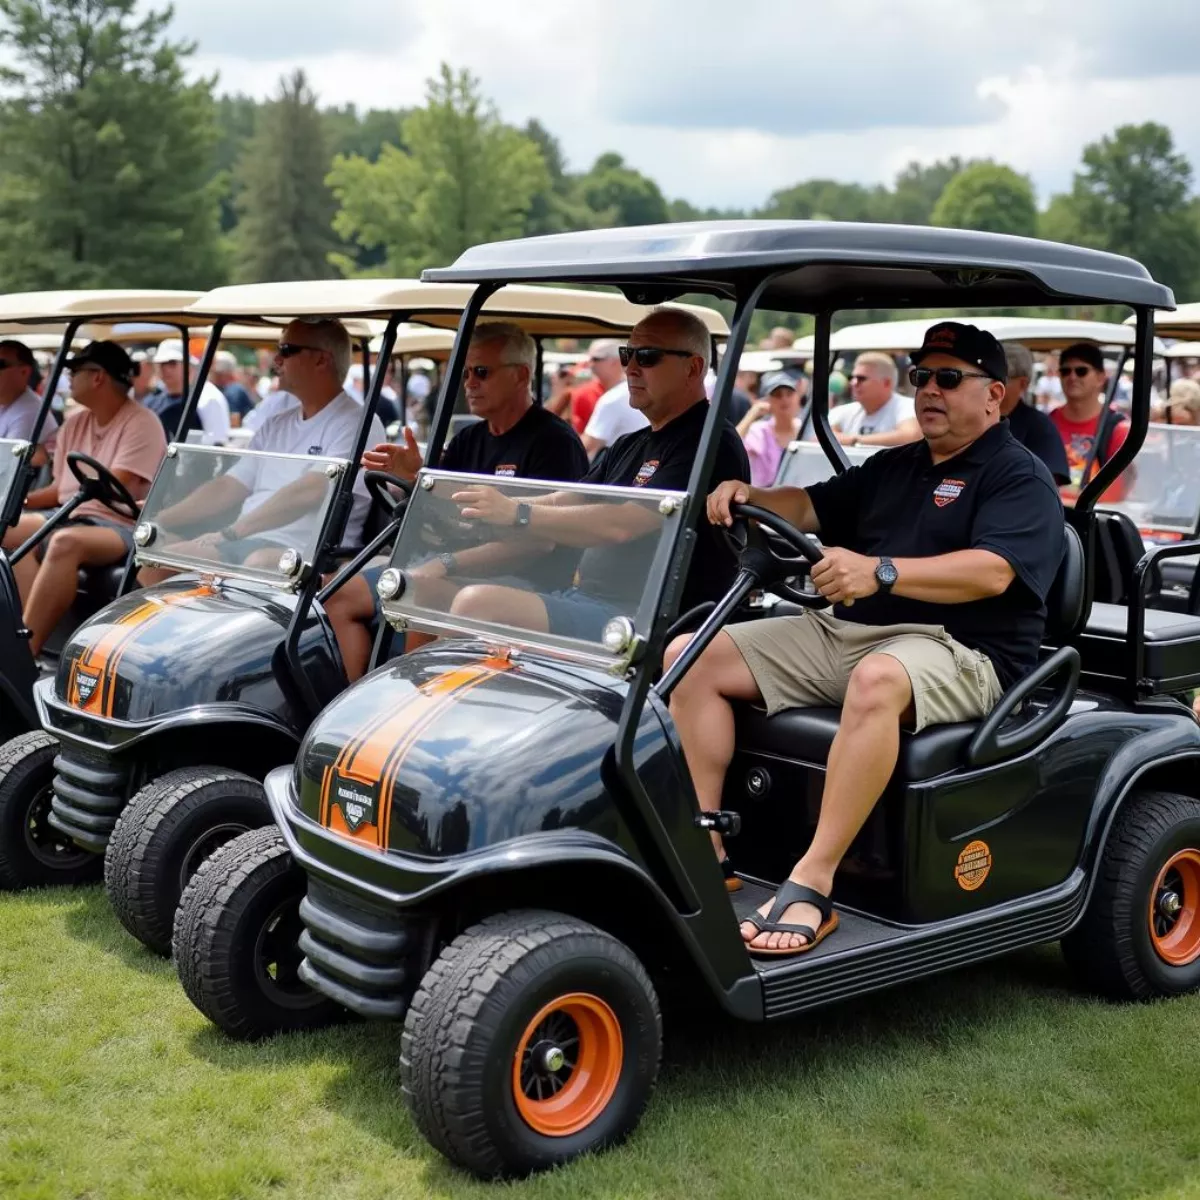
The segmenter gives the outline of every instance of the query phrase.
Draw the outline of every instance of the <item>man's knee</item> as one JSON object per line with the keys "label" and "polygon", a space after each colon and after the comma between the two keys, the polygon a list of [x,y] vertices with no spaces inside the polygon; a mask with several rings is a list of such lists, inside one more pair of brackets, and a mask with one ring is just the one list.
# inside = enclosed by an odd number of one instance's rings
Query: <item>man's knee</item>
{"label": "man's knee", "polygon": [[872,653],[863,658],[850,674],[844,708],[859,714],[884,710],[895,713],[899,717],[912,701],[912,687],[907,672],[898,659],[886,653]]}
{"label": "man's knee", "polygon": [[43,562],[61,562],[72,561],[78,563],[82,561],[86,548],[85,530],[75,527],[68,527],[57,530],[45,544]]}
{"label": "man's knee", "polygon": [[467,585],[457,593],[450,607],[450,612],[455,615],[486,619],[494,614],[500,589],[488,584]]}
{"label": "man's knee", "polygon": [[[740,694],[745,688],[731,688],[731,672],[749,673],[735,644],[725,631],[720,631],[705,648],[679,681],[674,694],[686,697],[699,693]],[[665,659],[665,668],[671,665],[691,640],[691,635],[682,635],[670,642]]]}

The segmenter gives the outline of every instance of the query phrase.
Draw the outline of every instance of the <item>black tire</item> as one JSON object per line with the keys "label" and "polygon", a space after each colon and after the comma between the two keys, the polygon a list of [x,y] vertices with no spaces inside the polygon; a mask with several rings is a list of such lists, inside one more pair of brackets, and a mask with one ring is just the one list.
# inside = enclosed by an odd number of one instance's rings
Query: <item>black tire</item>
{"label": "black tire", "polygon": [[[1200,800],[1180,794],[1146,791],[1129,796],[1116,817],[1099,862],[1093,892],[1083,919],[1062,943],[1065,958],[1079,979],[1090,989],[1112,999],[1138,1000],[1177,995],[1200,988],[1200,867],[1185,859],[1187,882],[1185,901],[1173,919],[1166,915],[1166,904],[1179,871],[1160,879],[1171,861],[1191,850],[1200,865]],[[1174,923],[1190,920],[1197,953],[1178,953],[1164,937],[1174,930],[1186,935],[1190,930]]]}
{"label": "black tire", "polygon": [[[624,944],[589,923],[555,912],[528,910],[503,913],[472,926],[446,947],[424,976],[405,1020],[400,1064],[402,1088],[418,1128],[437,1150],[455,1163],[482,1177],[524,1175],[619,1142],[636,1127],[656,1082],[661,1054],[662,1024],[655,989],[638,959]],[[608,1046],[597,1062],[610,1062],[609,1088],[585,1092],[571,1109],[586,1125],[549,1133],[531,1123],[518,1106],[536,1101],[535,1089],[573,1087],[581,1083],[567,1062],[556,1075],[532,1070],[536,1047],[575,1039],[575,1053],[586,1050],[585,1024],[564,1016],[574,995],[599,1003],[619,1029],[620,1038],[591,1035],[592,1043]],[[544,1009],[564,1003],[534,1030],[533,1021]],[[519,1083],[513,1071],[520,1046],[526,1046]]]}
{"label": "black tire", "polygon": [[278,830],[272,826],[246,832],[223,846],[200,867],[185,890],[174,919],[174,956],[179,979],[187,995],[200,1011],[231,1037],[248,1041],[277,1033],[317,1028],[341,1019],[345,1010],[299,981],[297,970],[303,957],[297,945],[301,928],[298,909],[306,887],[305,873],[295,864]]}
{"label": "black tire", "polygon": [[244,774],[210,767],[193,767],[175,770],[143,787],[123,810],[109,841],[104,860],[104,884],[118,919],[131,934],[155,953],[170,956],[175,914],[184,889],[202,862],[221,846],[246,831],[270,824],[271,815],[261,783]]}
{"label": "black tire", "polygon": [[49,886],[70,886],[92,883],[101,877],[103,866],[102,856],[84,850],[49,824],[55,756],[59,753],[59,741],[43,731],[34,731],[20,735],[0,747],[0,891]]}

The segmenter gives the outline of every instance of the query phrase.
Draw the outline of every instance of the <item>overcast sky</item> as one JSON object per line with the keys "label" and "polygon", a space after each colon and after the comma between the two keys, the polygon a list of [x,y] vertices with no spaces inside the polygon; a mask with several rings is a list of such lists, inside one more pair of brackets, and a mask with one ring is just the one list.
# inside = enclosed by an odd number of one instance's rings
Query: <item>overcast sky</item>
{"label": "overcast sky", "polygon": [[1042,199],[1068,186],[1083,145],[1123,123],[1156,120],[1169,125],[1180,147],[1200,169],[1200,0],[688,0],[288,0],[175,0],[177,32],[198,42],[197,69],[220,74],[219,91],[269,95],[283,72],[303,66],[324,103],[393,108],[421,103],[426,80],[443,61],[472,70],[505,119],[517,124],[535,115],[559,138],[572,168],[584,168],[601,152],[613,150],[656,179],[666,194],[704,205],[756,206],[775,189],[811,177],[887,183],[906,162],[957,155],[998,158],[1031,175]]}

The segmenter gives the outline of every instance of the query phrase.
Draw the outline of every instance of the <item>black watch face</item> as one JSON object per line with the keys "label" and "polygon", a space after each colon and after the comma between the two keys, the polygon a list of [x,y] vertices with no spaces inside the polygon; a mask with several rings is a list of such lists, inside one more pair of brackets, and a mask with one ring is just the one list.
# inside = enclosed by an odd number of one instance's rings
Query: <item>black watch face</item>
{"label": "black watch face", "polygon": [[896,567],[891,563],[883,563],[877,568],[876,575],[881,584],[886,586],[890,586],[894,584],[899,576]]}

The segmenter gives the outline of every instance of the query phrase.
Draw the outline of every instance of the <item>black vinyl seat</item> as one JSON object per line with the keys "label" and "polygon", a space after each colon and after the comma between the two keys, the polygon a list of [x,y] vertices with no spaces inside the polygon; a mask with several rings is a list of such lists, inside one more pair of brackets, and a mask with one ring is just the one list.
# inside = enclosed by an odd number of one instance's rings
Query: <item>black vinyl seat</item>
{"label": "black vinyl seat", "polygon": [[[737,744],[740,750],[777,755],[823,766],[839,726],[841,709],[825,707],[789,709],[769,717],[760,710],[737,706]],[[902,731],[895,779],[908,783],[928,779],[965,766],[972,741],[980,731],[982,721],[930,726],[916,734]],[[1065,525],[1065,553],[1047,600],[1046,642],[1058,645],[1070,639],[1082,623],[1086,584],[1086,568],[1081,540],[1073,528]],[[1014,712],[1000,727],[1002,736],[1018,734],[1023,723],[1019,702],[1012,702],[1012,693],[1023,684],[1019,681],[997,704],[997,713],[1009,706]],[[1064,713],[1074,692],[1074,682],[1068,683],[1070,695],[1058,697],[1059,704],[1038,705],[1034,720],[1056,707]]]}
{"label": "black vinyl seat", "polygon": [[[1187,613],[1147,608],[1143,614],[1144,657],[1140,674],[1145,690],[1161,694],[1180,692],[1200,682],[1200,617]],[[1127,677],[1130,662],[1129,611],[1126,605],[1093,603],[1079,646],[1085,674],[1120,681]]]}

